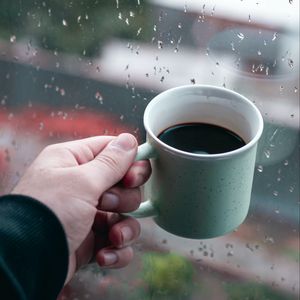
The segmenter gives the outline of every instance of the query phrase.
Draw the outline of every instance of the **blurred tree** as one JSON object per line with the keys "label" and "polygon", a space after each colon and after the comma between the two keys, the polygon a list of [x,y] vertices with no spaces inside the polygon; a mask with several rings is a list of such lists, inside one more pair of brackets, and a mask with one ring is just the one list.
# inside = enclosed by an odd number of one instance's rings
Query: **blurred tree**
{"label": "blurred tree", "polygon": [[103,43],[108,39],[112,37],[119,37],[133,39],[143,39],[148,29],[143,26],[146,24],[146,4],[144,0],[83,0],[79,1],[69,0],[35,0],[31,1],[23,0],[14,1],[8,0],[0,0],[0,38],[15,40],[20,40],[24,38],[31,40],[46,49],[80,54],[86,56],[91,56],[99,52]]}
{"label": "blurred tree", "polygon": [[170,299],[174,300],[178,299],[182,300],[185,299],[189,299],[193,289],[194,268],[191,262],[186,258],[176,254],[146,253],[143,257],[143,261],[142,278],[146,284],[147,290],[146,288],[147,293],[144,295],[144,299],[155,299],[160,300]]}

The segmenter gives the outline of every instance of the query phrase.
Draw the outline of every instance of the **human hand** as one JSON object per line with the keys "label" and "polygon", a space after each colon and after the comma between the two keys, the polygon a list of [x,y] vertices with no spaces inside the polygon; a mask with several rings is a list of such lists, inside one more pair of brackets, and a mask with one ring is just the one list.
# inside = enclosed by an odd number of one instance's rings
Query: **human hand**
{"label": "human hand", "polygon": [[115,268],[127,265],[133,257],[133,252],[130,246],[137,238],[140,232],[139,224],[135,219],[118,214],[135,210],[140,205],[141,195],[139,188],[149,177],[151,171],[149,161],[134,162],[137,150],[137,142],[131,134],[122,134],[117,137],[106,136],[94,137],[63,143],[51,145],[45,148],[27,170],[22,178],[11,193],[27,195],[40,201],[50,208],[57,216],[64,228],[68,242],[70,259],[67,282],[71,279],[77,268],[89,262],[94,255],[99,266]]}

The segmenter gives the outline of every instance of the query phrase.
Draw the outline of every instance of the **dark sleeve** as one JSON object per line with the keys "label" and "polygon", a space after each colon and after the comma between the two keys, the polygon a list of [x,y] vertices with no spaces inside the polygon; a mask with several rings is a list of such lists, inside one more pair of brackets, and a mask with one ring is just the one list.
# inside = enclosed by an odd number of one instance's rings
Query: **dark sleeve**
{"label": "dark sleeve", "polygon": [[0,299],[20,300],[54,300],[62,288],[66,277],[68,266],[68,247],[65,233],[61,224],[53,212],[44,205],[36,200],[29,197],[18,195],[9,195],[0,197]]}

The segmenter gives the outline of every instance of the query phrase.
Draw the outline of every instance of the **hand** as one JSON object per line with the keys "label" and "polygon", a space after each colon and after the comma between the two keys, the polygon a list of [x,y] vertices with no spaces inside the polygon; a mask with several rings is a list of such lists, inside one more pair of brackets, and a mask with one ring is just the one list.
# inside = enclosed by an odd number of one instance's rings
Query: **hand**
{"label": "hand", "polygon": [[135,219],[122,217],[119,213],[134,211],[140,205],[141,195],[139,188],[150,176],[150,165],[148,161],[133,162],[137,151],[137,142],[131,134],[122,134],[117,137],[105,136],[95,137],[63,143],[51,145],[44,149],[28,169],[12,193],[31,196],[45,204],[55,213],[62,224],[66,233],[70,253],[69,270],[67,278],[67,282],[71,279],[77,268],[87,263],[95,256],[96,260],[100,266],[113,268],[122,267],[128,264],[132,258],[133,252],[130,246],[137,238],[140,232],[139,224]]}

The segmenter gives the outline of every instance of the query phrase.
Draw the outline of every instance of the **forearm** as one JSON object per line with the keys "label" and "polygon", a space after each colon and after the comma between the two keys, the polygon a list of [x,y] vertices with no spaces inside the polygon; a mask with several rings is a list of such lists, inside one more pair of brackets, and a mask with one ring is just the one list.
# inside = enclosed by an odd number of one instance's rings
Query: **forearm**
{"label": "forearm", "polygon": [[68,266],[68,249],[66,237],[62,226],[54,213],[41,203],[34,199],[27,197],[18,195],[0,196],[0,298],[7,299],[24,299],[28,300],[43,299],[55,299],[63,286],[66,277]]}

